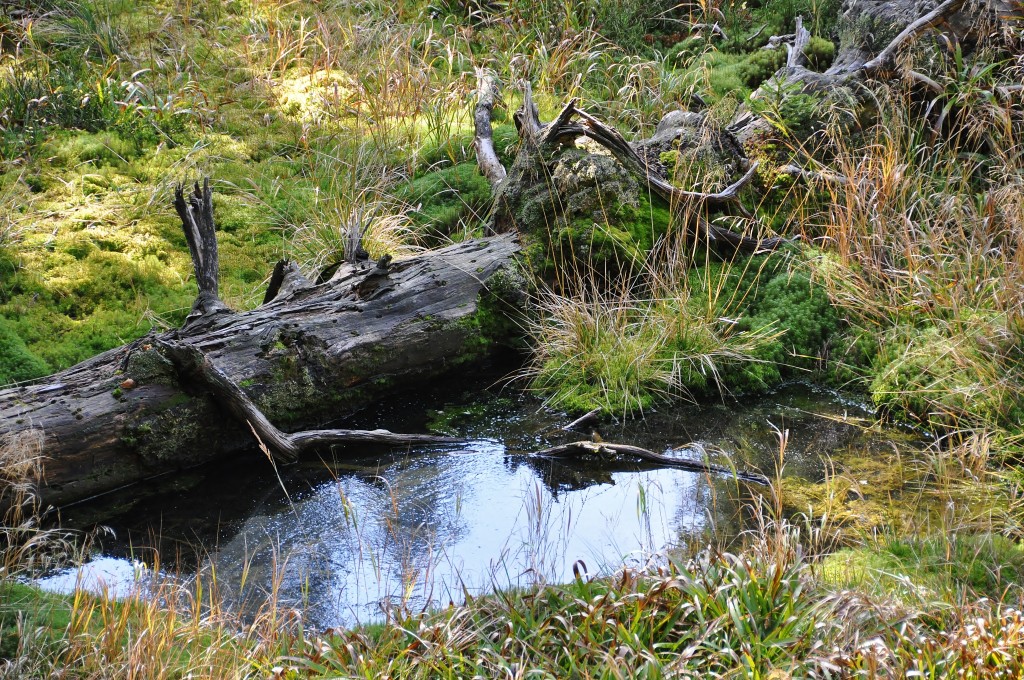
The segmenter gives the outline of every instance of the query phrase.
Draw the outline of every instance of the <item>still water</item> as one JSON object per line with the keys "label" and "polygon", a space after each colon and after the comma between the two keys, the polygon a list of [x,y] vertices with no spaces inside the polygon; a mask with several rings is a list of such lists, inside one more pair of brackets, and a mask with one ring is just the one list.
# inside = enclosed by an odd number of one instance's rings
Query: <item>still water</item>
{"label": "still water", "polygon": [[[161,572],[186,581],[199,571],[214,573],[221,593],[243,612],[272,594],[280,603],[305,607],[307,622],[321,628],[375,621],[392,612],[437,607],[501,587],[570,580],[575,572],[608,573],[626,564],[644,565],[664,559],[665,551],[735,534],[739,529],[736,499],[749,492],[732,480],[675,469],[657,469],[614,461],[538,459],[527,454],[551,445],[587,437],[560,429],[571,419],[515,392],[482,383],[420,395],[410,403],[386,405],[364,414],[351,426],[445,433],[465,437],[465,444],[400,451],[346,448],[276,469],[258,453],[178,474],[63,510],[63,525],[84,529],[105,526],[89,563],[40,580],[45,588],[66,592],[78,585],[121,592],[140,585],[159,554]],[[890,450],[888,436],[862,427],[863,407],[830,391],[797,384],[758,400],[665,407],[642,418],[598,426],[603,439],[663,452],[697,441],[714,460],[774,475],[779,450],[778,431],[789,431],[784,472],[819,480],[827,460]]]}

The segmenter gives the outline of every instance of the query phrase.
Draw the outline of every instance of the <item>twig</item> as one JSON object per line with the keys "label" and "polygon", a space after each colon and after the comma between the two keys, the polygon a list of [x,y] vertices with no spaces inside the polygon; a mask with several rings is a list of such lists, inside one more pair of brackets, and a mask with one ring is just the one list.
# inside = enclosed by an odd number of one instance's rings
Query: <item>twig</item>
{"label": "twig", "polygon": [[583,415],[562,428],[564,430],[572,430],[577,427],[591,422],[597,419],[601,412],[601,409],[597,408]]}

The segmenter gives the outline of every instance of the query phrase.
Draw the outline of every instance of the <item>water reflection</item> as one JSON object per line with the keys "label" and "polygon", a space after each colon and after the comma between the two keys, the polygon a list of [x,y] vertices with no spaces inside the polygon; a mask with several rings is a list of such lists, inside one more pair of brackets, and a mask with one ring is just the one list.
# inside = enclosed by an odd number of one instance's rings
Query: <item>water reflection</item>
{"label": "water reflection", "polygon": [[[614,570],[625,563],[644,564],[673,547],[712,531],[729,533],[736,484],[685,471],[531,458],[522,453],[579,437],[557,430],[566,416],[543,410],[526,398],[476,390],[442,395],[452,403],[434,418],[434,429],[469,437],[469,444],[444,450],[424,449],[399,453],[349,449],[274,472],[266,461],[250,458],[191,472],[191,485],[183,476],[65,512],[65,524],[85,526],[99,521],[113,527],[121,540],[103,545],[104,579],[130,583],[138,569],[132,558],[146,561],[152,547],[179,570],[214,569],[221,591],[244,612],[271,595],[283,603],[305,606],[307,621],[322,628],[378,620],[384,612],[442,606],[494,588],[571,579],[577,560],[591,573]],[[838,458],[890,446],[888,437],[859,428],[851,418],[865,413],[836,395],[797,385],[766,400],[664,410],[639,420],[602,428],[604,438],[660,451],[695,440],[723,448],[740,466],[771,472],[777,450],[776,427],[791,430],[787,471],[812,478],[822,475],[822,456]],[[399,405],[365,418],[360,424],[410,430],[426,427],[424,412]],[[62,590],[75,582],[73,573],[43,581],[49,587]]]}
{"label": "water reflection", "polygon": [[479,441],[460,451],[406,457],[392,462],[374,475],[348,475],[322,485],[283,508],[267,508],[253,514],[234,538],[223,544],[212,558],[221,583],[240,583],[246,568],[251,591],[235,594],[243,603],[261,600],[276,568],[282,576],[278,592],[286,602],[307,606],[309,619],[327,627],[371,620],[392,607],[414,612],[430,605],[442,605],[499,587],[570,579],[574,561],[583,559],[589,569],[614,569],[626,561],[643,561],[677,539],[680,530],[700,530],[704,525],[703,506],[695,501],[681,514],[679,499],[696,499],[707,481],[696,475],[659,471],[612,474],[612,482],[557,496],[539,480],[532,467],[506,464],[505,448],[495,442]]}

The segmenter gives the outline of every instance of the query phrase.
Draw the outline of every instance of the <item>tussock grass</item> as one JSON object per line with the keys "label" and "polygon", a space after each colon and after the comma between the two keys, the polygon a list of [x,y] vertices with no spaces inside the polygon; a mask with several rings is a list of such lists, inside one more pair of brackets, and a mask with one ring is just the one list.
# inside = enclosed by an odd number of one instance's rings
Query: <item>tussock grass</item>
{"label": "tussock grass", "polygon": [[829,215],[823,234],[829,249],[819,266],[833,298],[863,335],[875,338],[879,346],[869,369],[870,390],[876,403],[903,416],[915,418],[931,426],[951,428],[998,427],[1019,428],[1022,421],[1020,357],[1024,272],[1020,260],[1020,160],[1015,142],[989,126],[986,135],[1000,164],[965,155],[959,150],[978,133],[969,125],[958,134],[965,137],[928,143],[910,103],[894,90],[886,101],[884,120],[859,145],[837,140],[836,168],[848,181],[829,188]]}

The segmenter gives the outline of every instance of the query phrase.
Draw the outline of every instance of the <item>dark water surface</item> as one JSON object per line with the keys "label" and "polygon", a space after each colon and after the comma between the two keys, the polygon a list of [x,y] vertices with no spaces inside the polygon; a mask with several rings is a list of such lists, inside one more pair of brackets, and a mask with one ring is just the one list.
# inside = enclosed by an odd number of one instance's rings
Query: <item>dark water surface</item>
{"label": "dark water surface", "polygon": [[[104,524],[114,533],[101,539],[89,564],[41,579],[40,584],[57,591],[103,584],[116,592],[133,587],[159,551],[162,569],[186,580],[198,570],[214,570],[220,591],[243,610],[273,591],[282,603],[306,606],[306,621],[320,628],[378,620],[389,607],[416,611],[501,587],[572,579],[574,563],[593,574],[660,559],[665,550],[737,532],[736,498],[743,492],[734,481],[676,469],[654,469],[609,461],[536,459],[524,454],[585,436],[560,430],[571,419],[509,389],[500,390],[484,375],[475,385],[446,385],[361,415],[352,427],[384,427],[397,431],[431,430],[465,437],[466,444],[400,451],[351,446],[275,470],[260,452],[166,477],[62,511],[63,526],[85,529]],[[820,480],[827,460],[892,451],[887,435],[861,426],[870,415],[860,405],[835,393],[805,385],[794,385],[758,399],[665,407],[640,419],[599,426],[604,440],[636,445],[660,452],[692,442],[701,443],[712,460],[773,475],[779,451],[778,431],[789,430],[784,473]]]}

